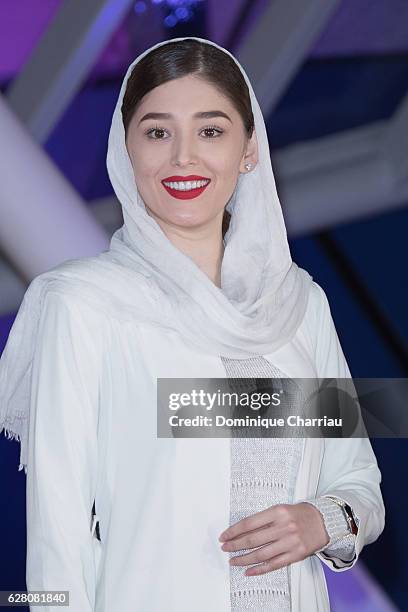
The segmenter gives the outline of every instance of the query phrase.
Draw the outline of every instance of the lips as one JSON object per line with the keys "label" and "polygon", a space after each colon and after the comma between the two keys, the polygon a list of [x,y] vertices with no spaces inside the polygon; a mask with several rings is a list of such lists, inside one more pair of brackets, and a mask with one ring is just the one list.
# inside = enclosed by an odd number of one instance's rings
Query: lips
{"label": "lips", "polygon": [[[189,175],[187,176],[175,176],[167,177],[161,181],[167,192],[173,197],[177,199],[182,199],[182,200],[195,198],[202,194],[211,181],[206,177],[195,175]],[[192,189],[184,191],[174,189],[169,186],[165,185],[164,182],[193,181],[201,181],[206,179],[208,182],[206,185]]]}

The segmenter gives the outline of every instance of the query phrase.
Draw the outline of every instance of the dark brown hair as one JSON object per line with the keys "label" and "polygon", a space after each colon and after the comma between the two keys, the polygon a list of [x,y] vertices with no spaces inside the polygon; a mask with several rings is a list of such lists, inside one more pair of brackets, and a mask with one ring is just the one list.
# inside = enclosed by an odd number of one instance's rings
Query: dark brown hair
{"label": "dark brown hair", "polygon": [[[229,100],[241,117],[246,135],[251,138],[254,128],[254,120],[248,88],[240,69],[231,57],[213,45],[192,39],[180,40],[182,41],[169,42],[154,49],[139,61],[132,71],[128,79],[121,109],[126,136],[132,118],[143,97],[158,86],[175,79],[192,74],[212,84]],[[225,209],[224,214],[222,232],[224,237],[229,225],[230,215]]]}

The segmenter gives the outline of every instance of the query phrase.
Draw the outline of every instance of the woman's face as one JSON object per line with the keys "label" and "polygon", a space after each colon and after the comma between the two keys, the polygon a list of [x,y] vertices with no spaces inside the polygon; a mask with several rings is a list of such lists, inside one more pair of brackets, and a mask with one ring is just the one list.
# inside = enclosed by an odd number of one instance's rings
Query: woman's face
{"label": "woman's face", "polygon": [[154,217],[162,228],[173,227],[194,228],[221,223],[224,209],[234,191],[240,171],[246,173],[245,164],[251,162],[254,166],[257,161],[257,148],[255,131],[250,141],[246,136],[242,119],[231,103],[211,84],[192,75],[170,81],[157,87],[143,98],[130,123],[127,136],[127,149],[131,160],[138,189],[149,214]]}

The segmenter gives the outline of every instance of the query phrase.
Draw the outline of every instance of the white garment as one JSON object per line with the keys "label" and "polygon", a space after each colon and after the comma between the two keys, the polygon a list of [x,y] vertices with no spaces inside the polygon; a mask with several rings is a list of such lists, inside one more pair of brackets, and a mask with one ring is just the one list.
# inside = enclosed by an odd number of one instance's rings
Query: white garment
{"label": "white garment", "polygon": [[[156,434],[156,377],[226,377],[220,358],[197,351],[185,344],[177,333],[141,323],[102,301],[97,309],[82,298],[81,290],[67,279],[48,283],[40,321],[40,334],[32,366],[27,485],[27,589],[70,590],[70,608],[76,612],[102,612],[142,610],[146,612],[226,612],[230,610],[229,555],[221,550],[218,536],[228,527],[230,515],[230,439],[157,439]],[[363,546],[377,539],[384,526],[384,508],[379,485],[381,477],[369,439],[311,439],[304,440],[302,460],[294,491],[294,502],[330,493],[348,502],[359,518],[359,532],[356,541],[356,559],[348,563],[319,553],[289,566],[292,611],[297,612],[329,612],[329,601],[321,560],[337,572],[353,566]],[[325,294],[317,284],[313,283],[305,319],[290,343],[265,357],[290,377],[350,377],[336,333]],[[94,498],[100,523],[101,543],[91,533],[91,511]],[[35,612],[57,612],[57,607],[38,607]]]}
{"label": "white garment", "polygon": [[[125,225],[113,235],[110,250],[95,257],[72,260],[36,277],[27,291],[0,361],[0,428],[21,441],[20,468],[27,468],[27,587],[31,590],[70,589],[72,610],[79,612],[141,611],[146,612],[224,612],[230,608],[228,555],[220,550],[218,537],[229,524],[230,439],[158,439],[156,435],[156,377],[226,377],[219,355],[241,358],[261,354],[290,377],[349,377],[324,294],[306,273],[291,260],[284,222],[273,176],[264,119],[247,76],[237,62],[249,87],[260,158],[253,171],[241,174],[226,209],[232,214],[221,270],[221,289],[214,284],[191,259],[175,248],[146,210],[135,183],[126,149],[120,109],[127,78],[133,66],[154,47],[137,57],[126,74],[112,120],[107,161],[109,175],[122,207]],[[368,439],[314,439],[304,441],[301,467],[295,485],[294,502],[329,493],[347,501],[360,520],[356,551],[377,538],[384,525],[384,508],[379,487],[380,473]],[[328,611],[328,599],[321,563],[315,555],[289,567],[292,611]],[[90,521],[94,498],[99,519],[102,544],[92,535]],[[354,564],[336,560],[340,571]],[[57,608],[39,606],[35,612],[51,612]],[[338,571],[322,552],[319,559]],[[193,170],[202,171],[199,159]]]}

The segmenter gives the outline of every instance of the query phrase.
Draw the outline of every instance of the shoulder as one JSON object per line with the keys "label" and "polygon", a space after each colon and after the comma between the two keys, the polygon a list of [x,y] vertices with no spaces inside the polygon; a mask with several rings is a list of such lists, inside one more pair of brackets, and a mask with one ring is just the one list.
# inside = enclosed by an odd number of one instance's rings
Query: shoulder
{"label": "shoulder", "polygon": [[330,307],[328,299],[326,294],[322,287],[315,281],[313,280],[310,287],[309,300],[307,310],[307,312],[311,318],[315,317],[315,320],[319,320],[319,315],[330,313]]}
{"label": "shoulder", "polygon": [[332,321],[331,311],[327,295],[321,286],[313,280],[310,285],[308,300],[304,319],[303,323],[303,327],[315,346],[319,335]]}
{"label": "shoulder", "polygon": [[61,359],[66,365],[71,358],[85,370],[94,371],[99,371],[109,331],[108,320],[104,315],[102,309],[86,297],[82,284],[85,280],[79,276],[81,283],[74,276],[67,276],[62,273],[67,271],[65,263],[35,277],[31,282],[24,297],[24,307],[29,327],[34,330],[33,341],[33,346],[38,362],[43,364],[50,360]]}
{"label": "shoulder", "polygon": [[129,270],[125,276],[121,268],[116,263],[99,256],[94,256],[68,260],[37,276],[32,280],[24,296],[24,300],[30,302],[33,308],[42,309],[45,303],[51,303],[82,311],[84,315],[109,318],[121,315],[126,309],[126,301],[131,296],[143,293],[143,280],[135,272],[133,278],[129,278]]}
{"label": "shoulder", "polygon": [[[29,301],[33,310],[38,309],[51,294],[55,297],[54,301],[58,301],[81,309],[82,315],[106,324],[128,324],[137,325],[149,318],[150,314],[155,308],[161,297],[153,279],[143,271],[131,266],[124,265],[114,259],[108,250],[96,256],[70,260],[56,266],[50,270],[39,275],[32,281],[26,293],[25,299]],[[161,316],[164,321],[165,315],[164,310]]]}
{"label": "shoulder", "polygon": [[83,347],[88,345],[92,350],[95,346],[99,349],[105,335],[104,331],[108,320],[100,306],[101,296],[96,296],[91,284],[86,282],[86,277],[80,273],[84,265],[83,260],[71,260],[38,275],[30,282],[25,292],[14,323],[14,334],[19,336],[23,333],[31,338],[32,343],[38,346],[47,344],[52,345],[59,343],[65,343],[66,347],[73,347],[77,342]]}

